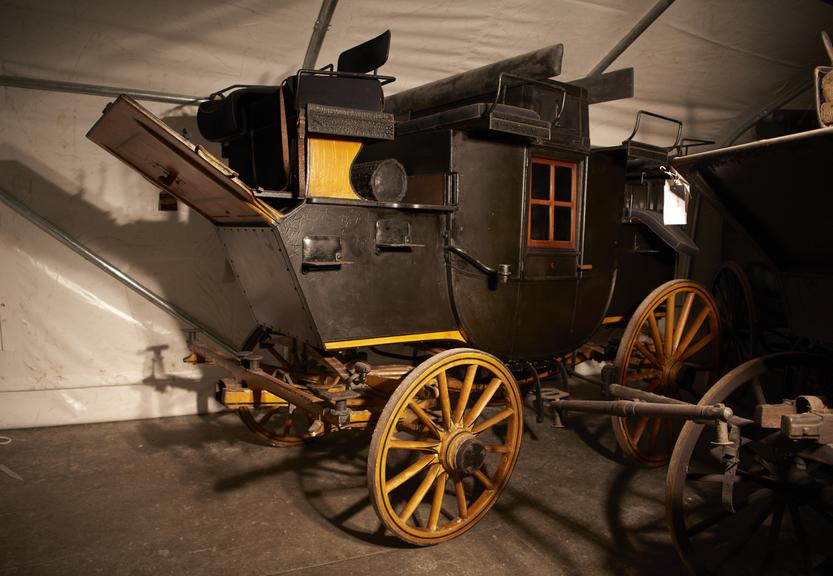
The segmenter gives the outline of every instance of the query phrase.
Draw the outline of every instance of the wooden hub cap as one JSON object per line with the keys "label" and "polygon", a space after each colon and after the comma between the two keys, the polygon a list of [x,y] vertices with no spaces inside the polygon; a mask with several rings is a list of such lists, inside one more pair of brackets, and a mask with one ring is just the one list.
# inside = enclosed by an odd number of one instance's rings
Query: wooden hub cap
{"label": "wooden hub cap", "polygon": [[462,474],[472,474],[480,469],[484,462],[486,454],[485,446],[472,434],[468,433],[462,433],[453,438],[449,445],[447,453],[447,464],[455,471]]}

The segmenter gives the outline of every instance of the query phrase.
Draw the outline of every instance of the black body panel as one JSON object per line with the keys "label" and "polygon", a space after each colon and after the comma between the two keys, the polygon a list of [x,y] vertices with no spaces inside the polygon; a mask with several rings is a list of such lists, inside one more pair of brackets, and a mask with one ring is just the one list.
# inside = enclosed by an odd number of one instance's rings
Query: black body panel
{"label": "black body panel", "polygon": [[[462,329],[471,344],[506,358],[524,359],[545,357],[572,349],[586,340],[601,321],[610,297],[616,265],[616,246],[622,208],[626,158],[623,150],[593,153],[587,195],[582,194],[587,166],[587,155],[554,147],[529,149],[509,143],[483,140],[455,131],[452,150],[453,169],[458,175],[458,211],[454,214],[451,238],[454,244],[491,268],[507,263],[513,271],[507,284],[497,283],[457,257],[448,257],[454,306]],[[530,154],[577,164],[576,248],[527,247],[527,166]],[[582,263],[592,264],[592,270],[578,271]]]}
{"label": "black body panel", "polygon": [[629,316],[647,295],[659,285],[673,278],[677,254],[649,229],[641,224],[635,223],[622,223],[619,235],[619,270],[614,293],[607,315],[612,316]]}
{"label": "black body panel", "polygon": [[[320,339],[324,343],[337,341],[456,330],[457,326],[449,304],[443,258],[442,230],[445,212],[390,209],[369,206],[359,201],[352,204],[305,203],[278,222],[278,229],[287,251],[296,280],[309,305],[309,309]],[[339,262],[316,267],[304,262],[304,239],[339,239],[341,248]],[[377,245],[377,221],[392,220],[410,225],[410,246],[396,247]]]}
{"label": "black body panel", "polygon": [[[618,264],[620,270],[624,267],[617,257],[621,226],[620,217],[623,209],[624,197],[622,193],[625,183],[627,158],[624,149],[614,148],[595,151],[590,154],[585,215],[584,238],[581,263],[586,270],[581,270],[576,310],[572,328],[572,337],[577,344],[586,341],[598,327],[610,304],[615,279],[618,286],[623,276],[614,276]],[[628,271],[635,276],[639,274],[639,269]]]}
{"label": "black body panel", "polygon": [[515,326],[521,251],[522,190],[525,172],[525,150],[523,146],[474,138],[462,132],[453,132],[452,169],[458,176],[457,194],[458,210],[452,217],[451,242],[492,269],[504,263],[511,267],[512,274],[508,283],[496,285],[490,278],[457,256],[449,255],[449,269],[455,309],[463,332],[473,346],[504,356],[512,355],[512,333]]}
{"label": "black body panel", "polygon": [[319,346],[319,340],[304,297],[295,281],[295,276],[291,271],[291,265],[278,230],[272,227],[249,227],[217,226],[217,233],[224,245],[227,259],[232,267],[258,324],[277,332],[294,336],[303,342]]}

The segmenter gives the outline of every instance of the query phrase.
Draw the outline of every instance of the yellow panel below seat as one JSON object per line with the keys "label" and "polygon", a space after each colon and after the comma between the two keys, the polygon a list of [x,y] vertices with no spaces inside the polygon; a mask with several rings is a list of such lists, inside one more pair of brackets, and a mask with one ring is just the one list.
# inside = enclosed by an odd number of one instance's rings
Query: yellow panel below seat
{"label": "yellow panel below seat", "polygon": [[350,170],[353,162],[361,147],[362,143],[358,141],[308,138],[308,176],[307,195],[311,197],[325,197],[358,200],[363,199],[355,193],[350,181]]}

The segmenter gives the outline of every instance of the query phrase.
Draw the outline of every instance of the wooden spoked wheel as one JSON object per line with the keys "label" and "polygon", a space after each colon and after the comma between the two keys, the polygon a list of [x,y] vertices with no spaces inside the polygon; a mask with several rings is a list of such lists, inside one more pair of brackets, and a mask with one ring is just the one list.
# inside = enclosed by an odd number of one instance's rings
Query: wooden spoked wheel
{"label": "wooden spoked wheel", "polygon": [[[702,394],[698,391],[707,387],[709,378],[716,371],[719,357],[719,319],[715,301],[704,286],[691,280],[672,280],[660,286],[647,296],[628,322],[616,355],[615,363],[619,376],[619,384],[653,393],[695,402]],[[670,418],[635,416],[622,417],[612,416],[612,423],[617,442],[626,456],[644,465],[658,466],[667,463],[680,426]]]}
{"label": "wooden spoked wheel", "polygon": [[[307,431],[312,422],[309,416],[305,411],[297,409],[294,405],[286,403],[275,406],[253,407],[241,407],[236,409],[238,415],[248,429],[272,446],[281,447],[290,447],[305,443],[313,438]],[[240,349],[248,352],[254,351],[269,332],[265,327],[259,326],[247,337]]]}
{"label": "wooden spoked wheel", "polygon": [[753,293],[747,276],[742,267],[735,262],[730,261],[723,264],[715,276],[712,286],[712,292],[719,312],[721,331],[721,371],[725,372],[750,359],[758,354],[758,326]]}
{"label": "wooden spoked wheel", "polygon": [[[833,470],[829,456],[821,457],[822,446],[812,441],[793,441],[782,436],[777,421],[767,428],[753,422],[756,405],[780,402],[805,394],[833,398],[833,380],[830,373],[830,358],[789,351],[749,360],[723,376],[701,399],[701,404],[725,403],[742,419],[735,435],[729,433],[739,461],[727,460],[727,453],[715,443],[714,428],[691,421],[683,426],[669,464],[666,487],[666,510],[673,543],[685,565],[692,574],[831,574],[833,570]],[[723,473],[728,470],[734,473],[727,480]],[[731,506],[727,505],[727,492],[731,497]]]}
{"label": "wooden spoked wheel", "polygon": [[510,477],[519,453],[522,430],[522,406],[517,384],[503,363],[491,355],[472,349],[453,349],[435,355],[418,366],[404,379],[386,404],[373,434],[368,461],[368,483],[375,510],[385,525],[402,540],[419,545],[430,545],[456,537],[475,525],[495,503]]}
{"label": "wooden spoked wheel", "polygon": [[251,409],[243,407],[237,409],[239,417],[252,432],[273,446],[282,447],[288,447],[303,444],[313,438],[307,431],[312,422],[308,415],[305,411],[296,408],[290,404],[279,406]]}

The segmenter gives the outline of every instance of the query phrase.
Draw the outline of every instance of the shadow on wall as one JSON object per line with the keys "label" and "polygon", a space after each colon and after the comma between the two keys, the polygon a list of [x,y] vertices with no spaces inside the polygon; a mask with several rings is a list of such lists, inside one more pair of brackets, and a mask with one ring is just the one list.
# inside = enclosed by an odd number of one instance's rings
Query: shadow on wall
{"label": "shadow on wall", "polygon": [[[102,183],[99,190],[86,187],[84,171],[91,165],[82,166],[76,183],[68,181],[37,160],[12,147],[5,147],[0,156],[13,159],[0,161],[0,188],[66,233],[176,306],[197,319],[233,346],[238,346],[255,327],[255,320],[224,256],[223,248],[211,224],[196,213],[183,213],[189,209],[180,203],[178,211],[155,214],[158,197],[145,186],[137,189],[135,196],[127,195],[131,181],[125,180],[119,199],[128,201],[122,211],[110,208],[116,216],[101,208],[94,200],[101,197],[101,204],[112,206],[114,191],[106,189],[130,173],[115,159],[98,165],[96,181]],[[148,345],[137,351],[145,360],[143,384],[161,392],[173,387],[197,393],[197,413],[209,411],[209,400],[213,395],[213,387],[206,384],[206,379],[215,379],[226,374],[216,368],[201,366],[201,379],[197,381],[167,374],[164,367],[179,362],[179,358],[165,360],[174,342],[153,341],[148,333]],[[152,214],[154,219],[118,223],[117,218],[123,214],[126,221],[131,213]],[[176,124],[186,124],[194,119],[180,119]],[[158,414],[149,404],[149,416]],[[146,401],[151,403],[156,401],[150,394]],[[179,336],[155,337],[169,340]],[[82,257],[73,255],[80,264]],[[24,253],[28,247],[19,246]]]}

